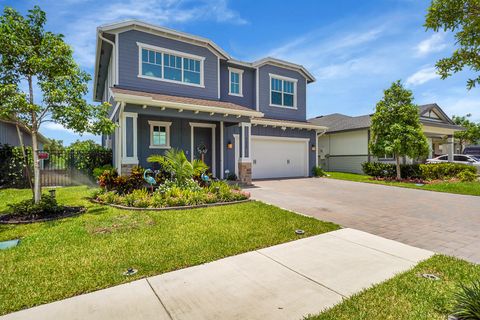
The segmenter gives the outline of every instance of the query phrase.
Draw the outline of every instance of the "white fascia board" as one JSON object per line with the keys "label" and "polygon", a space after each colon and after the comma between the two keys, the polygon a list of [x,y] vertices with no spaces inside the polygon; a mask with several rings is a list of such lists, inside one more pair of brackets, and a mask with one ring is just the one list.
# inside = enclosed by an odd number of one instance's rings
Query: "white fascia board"
{"label": "white fascia board", "polygon": [[304,67],[300,65],[286,61],[281,60],[274,58],[269,57],[258,60],[252,63],[252,66],[257,67],[264,66],[262,65],[269,64],[289,69],[296,71],[301,71],[305,78],[311,82],[312,82],[316,81],[315,77]]}
{"label": "white fascia board", "polygon": [[162,27],[137,20],[129,20],[120,22],[103,25],[98,28],[104,31],[106,31],[119,33],[130,30],[137,30],[146,32],[184,42],[206,47],[220,57],[227,60],[231,58],[226,52],[211,40],[209,39],[193,35],[168,28]]}
{"label": "white fascia board", "polygon": [[100,38],[98,34],[98,30],[97,28],[96,39],[96,54],[95,59],[94,74],[93,81],[94,79],[93,88],[93,101],[99,101],[99,100],[95,98],[96,94],[97,83],[98,79],[98,68],[100,56],[100,52],[101,42]]}
{"label": "white fascia board", "polygon": [[182,103],[167,101],[155,100],[150,97],[144,97],[126,94],[120,94],[118,93],[114,95],[116,101],[121,101],[125,103],[163,107],[181,110],[186,110],[213,113],[223,114],[227,113],[231,115],[234,115],[250,117],[262,117],[265,115],[263,113],[252,110],[252,111],[243,110],[229,109],[219,107],[198,105]]}
{"label": "white fascia board", "polygon": [[316,125],[309,123],[296,123],[279,120],[261,119],[253,119],[252,118],[251,123],[255,125],[261,125],[274,126],[281,127],[298,128],[314,130],[321,131],[325,131],[329,128],[322,126]]}

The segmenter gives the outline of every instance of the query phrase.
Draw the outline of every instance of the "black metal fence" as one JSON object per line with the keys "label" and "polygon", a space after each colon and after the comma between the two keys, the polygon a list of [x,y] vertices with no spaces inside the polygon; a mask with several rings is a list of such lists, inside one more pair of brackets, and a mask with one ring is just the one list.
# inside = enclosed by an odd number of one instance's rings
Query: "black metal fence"
{"label": "black metal fence", "polygon": [[[112,150],[89,150],[85,151],[71,150],[56,150],[54,151],[42,150],[38,152],[47,158],[40,160],[40,180],[42,186],[69,186],[95,183],[93,176],[93,169],[106,165],[112,164]],[[2,148],[0,151],[0,187],[10,187],[25,188],[30,186],[29,177],[33,180],[33,162],[31,149],[26,149],[27,154],[25,159],[20,148]]]}

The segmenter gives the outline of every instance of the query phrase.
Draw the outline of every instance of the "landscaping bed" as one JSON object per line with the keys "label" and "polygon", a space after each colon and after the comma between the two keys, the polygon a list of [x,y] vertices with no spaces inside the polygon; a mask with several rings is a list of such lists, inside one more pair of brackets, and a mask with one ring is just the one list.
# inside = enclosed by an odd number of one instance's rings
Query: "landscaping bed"
{"label": "landscaping bed", "polygon": [[480,182],[475,181],[473,182],[464,182],[457,180],[442,181],[444,180],[426,181],[426,184],[420,184],[408,182],[400,182],[393,179],[375,179],[368,175],[339,172],[327,172],[327,178],[351,181],[386,185],[406,188],[426,190],[440,192],[468,195],[480,196]]}
{"label": "landscaping bed", "polygon": [[18,214],[5,214],[0,216],[0,224],[24,224],[38,222],[44,222],[49,221],[71,217],[78,215],[86,211],[85,207],[63,207],[62,211],[58,211],[53,213],[46,213],[39,216],[35,216],[27,215],[29,216]]}
{"label": "landscaping bed", "polygon": [[[409,319],[414,320],[421,319],[444,320],[456,310],[463,309],[458,304],[457,294],[461,291],[461,285],[469,286],[473,281],[480,281],[480,265],[476,265],[451,257],[437,255],[419,264],[411,270],[398,275],[393,278],[344,300],[343,302],[318,315],[308,317],[307,320],[323,320],[330,319],[335,320],[392,319]],[[437,275],[440,280],[433,280],[422,277],[424,273]],[[479,319],[474,317],[465,319]]]}
{"label": "landscaping bed", "polygon": [[[73,218],[42,223],[15,225],[0,225],[0,241],[22,238],[19,246],[6,250],[0,250],[0,314],[4,314],[146,277],[212,261],[229,256],[339,229],[338,225],[299,215],[280,208],[255,201],[229,205],[187,210],[153,211],[122,210],[88,201],[93,191],[86,187],[64,187],[56,190],[58,203],[71,206],[83,206],[88,210],[83,214]],[[6,202],[17,202],[31,197],[31,190],[6,189],[0,191],[0,213],[7,210]],[[137,269],[139,273],[128,277],[122,274],[129,268]],[[304,236],[295,234],[296,229],[305,230]]]}

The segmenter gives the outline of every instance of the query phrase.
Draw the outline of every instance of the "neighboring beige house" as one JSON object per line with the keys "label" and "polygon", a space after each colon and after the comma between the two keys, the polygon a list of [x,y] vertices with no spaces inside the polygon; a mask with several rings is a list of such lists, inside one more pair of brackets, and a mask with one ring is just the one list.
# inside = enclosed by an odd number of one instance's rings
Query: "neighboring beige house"
{"label": "neighboring beige house", "polygon": [[[394,159],[389,154],[382,158],[377,158],[369,154],[368,143],[370,136],[371,115],[365,115],[353,117],[337,113],[321,116],[308,120],[315,124],[328,127],[326,133],[318,138],[318,152],[319,158],[318,162],[320,166],[328,171],[334,171],[358,173],[362,173],[361,163],[365,162],[376,161],[389,162],[393,163]],[[454,124],[453,122],[436,103],[419,106],[420,121],[422,122],[424,132],[427,137],[430,147],[430,151],[429,158],[444,154],[448,154],[453,158],[453,153],[460,153],[460,146],[454,146],[453,137],[454,132],[462,130],[463,128]],[[411,159],[403,159],[403,163],[411,163]]]}

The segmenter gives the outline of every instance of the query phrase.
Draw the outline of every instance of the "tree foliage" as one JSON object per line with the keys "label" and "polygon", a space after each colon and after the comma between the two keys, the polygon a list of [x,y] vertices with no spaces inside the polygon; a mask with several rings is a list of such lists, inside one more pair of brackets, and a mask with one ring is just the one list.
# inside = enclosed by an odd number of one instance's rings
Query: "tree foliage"
{"label": "tree foliage", "polygon": [[469,120],[472,114],[468,114],[464,116],[453,116],[452,119],[454,123],[461,126],[466,129],[463,131],[458,131],[454,133],[454,137],[459,140],[459,142],[462,147],[462,151],[466,144],[475,144],[479,143],[480,139],[480,123],[476,123]]}
{"label": "tree foliage", "polygon": [[[39,202],[41,195],[39,177],[40,172],[37,154],[38,145],[37,138],[40,127],[44,122],[51,121],[58,123],[78,133],[89,132],[94,134],[109,133],[114,129],[114,124],[107,118],[109,105],[103,104],[98,106],[87,103],[84,97],[88,92],[88,82],[91,77],[74,62],[72,48],[64,42],[63,35],[50,32],[45,30],[46,14],[36,5],[25,17],[12,8],[6,6],[0,18],[0,117],[7,117],[12,118],[26,127],[31,131],[34,153],[35,201]],[[41,92],[40,98],[34,100],[34,86]]]}
{"label": "tree foliage", "polygon": [[428,142],[423,132],[419,117],[418,108],[413,102],[413,95],[411,91],[404,88],[400,81],[393,82],[390,88],[384,91],[384,97],[377,103],[375,112],[372,117],[371,132],[371,139],[369,143],[369,148],[373,155],[381,157],[385,155],[395,155],[397,166],[397,179],[401,179],[400,162],[400,158],[406,156],[415,159],[427,155],[429,150]]}
{"label": "tree foliage", "polygon": [[[425,27],[436,32],[440,30],[455,32],[455,38],[458,48],[453,53],[451,57],[440,59],[436,64],[437,70],[443,80],[453,74],[462,70],[467,67],[476,73],[480,72],[480,0],[433,0],[428,10],[426,17]],[[474,88],[476,84],[480,84],[480,74],[474,78],[467,80],[467,89]]]}

